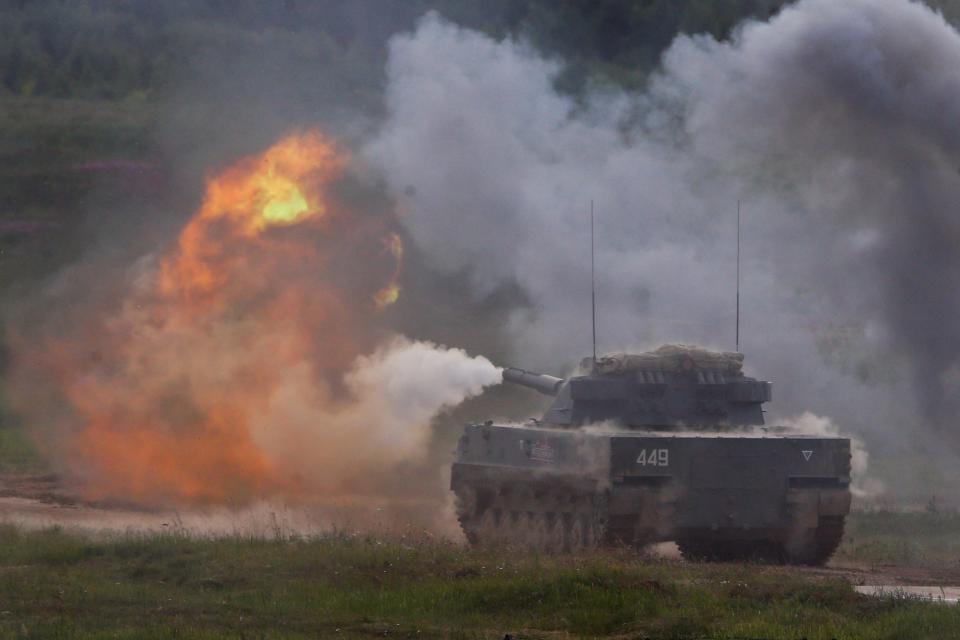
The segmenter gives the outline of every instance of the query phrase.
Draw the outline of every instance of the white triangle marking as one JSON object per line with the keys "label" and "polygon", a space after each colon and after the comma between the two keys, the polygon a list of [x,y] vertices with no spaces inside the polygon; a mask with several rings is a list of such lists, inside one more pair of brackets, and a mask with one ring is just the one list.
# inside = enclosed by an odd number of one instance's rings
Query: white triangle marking
{"label": "white triangle marking", "polygon": [[814,451],[810,450],[802,450],[802,454],[805,461],[809,461]]}

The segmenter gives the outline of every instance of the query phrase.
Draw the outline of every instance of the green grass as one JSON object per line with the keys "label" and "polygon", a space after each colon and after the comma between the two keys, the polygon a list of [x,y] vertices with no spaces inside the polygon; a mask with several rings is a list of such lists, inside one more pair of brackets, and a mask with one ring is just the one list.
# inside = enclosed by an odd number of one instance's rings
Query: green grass
{"label": "green grass", "polygon": [[523,553],[467,549],[455,544],[399,537],[388,540],[342,535],[311,539],[263,540],[242,538],[198,539],[175,533],[147,537],[129,536],[98,540],[56,529],[28,533],[8,524],[0,530],[0,637],[13,637],[321,637],[502,638],[505,632],[528,638],[602,637],[657,638],[940,638],[960,635],[960,609],[900,598],[873,599],[857,595],[844,581],[802,575],[789,569],[748,565],[700,565],[648,559],[623,551],[588,557],[544,557]]}
{"label": "green grass", "polygon": [[947,563],[955,565],[960,557],[960,514],[955,511],[933,512],[928,511],[904,512],[885,510],[854,512],[849,518],[844,540],[835,557],[840,560],[885,564],[920,566],[943,566]]}
{"label": "green grass", "polygon": [[0,384],[0,473],[20,472],[27,473],[41,473],[49,470],[49,463],[40,453],[33,438],[17,417],[9,406],[4,387]]}
{"label": "green grass", "polygon": [[27,432],[21,428],[0,426],[0,472],[42,472],[48,470],[48,465],[45,459],[41,457],[34,443]]}

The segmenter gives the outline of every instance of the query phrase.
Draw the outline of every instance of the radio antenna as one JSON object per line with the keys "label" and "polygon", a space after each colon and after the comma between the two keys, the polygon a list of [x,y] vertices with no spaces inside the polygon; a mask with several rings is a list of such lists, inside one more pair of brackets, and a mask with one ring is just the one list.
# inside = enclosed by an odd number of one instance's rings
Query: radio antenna
{"label": "radio antenna", "polygon": [[595,252],[594,229],[594,202],[591,198],[590,219],[590,246],[591,268],[591,310],[592,332],[593,360],[593,368],[595,368],[597,360],[596,343],[596,306],[595,283]]}
{"label": "radio antenna", "polygon": [[737,242],[736,265],[736,319],[735,340],[736,350],[739,354],[740,348],[740,258],[740,230],[741,208],[741,202],[738,198],[737,205]]}

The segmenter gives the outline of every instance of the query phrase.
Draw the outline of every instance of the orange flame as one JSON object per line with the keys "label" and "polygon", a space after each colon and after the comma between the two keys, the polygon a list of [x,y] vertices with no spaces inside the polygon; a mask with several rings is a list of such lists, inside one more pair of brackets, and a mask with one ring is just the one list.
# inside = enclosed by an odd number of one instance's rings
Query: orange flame
{"label": "orange flame", "polygon": [[392,217],[354,211],[336,193],[348,165],[348,154],[316,130],[285,137],[262,154],[240,160],[208,181],[202,205],[152,272],[133,287],[116,312],[94,317],[83,345],[49,347],[46,357],[64,389],[78,424],[69,454],[75,472],[83,476],[90,496],[152,501],[208,501],[241,500],[277,493],[297,494],[301,483],[273,457],[266,443],[277,436],[276,409],[292,379],[307,381],[301,393],[315,394],[326,403],[336,403],[343,373],[358,355],[367,351],[377,340],[376,312],[398,300],[402,240],[392,229]]}

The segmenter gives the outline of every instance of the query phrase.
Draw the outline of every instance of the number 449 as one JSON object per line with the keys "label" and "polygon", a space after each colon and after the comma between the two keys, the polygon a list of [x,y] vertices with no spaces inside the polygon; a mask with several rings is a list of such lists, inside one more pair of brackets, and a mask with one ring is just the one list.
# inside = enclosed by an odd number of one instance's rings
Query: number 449
{"label": "number 449", "polygon": [[638,464],[648,466],[669,466],[669,449],[643,449],[635,462]]}

